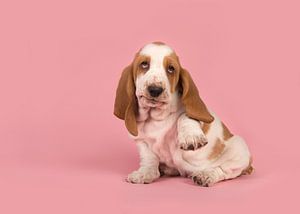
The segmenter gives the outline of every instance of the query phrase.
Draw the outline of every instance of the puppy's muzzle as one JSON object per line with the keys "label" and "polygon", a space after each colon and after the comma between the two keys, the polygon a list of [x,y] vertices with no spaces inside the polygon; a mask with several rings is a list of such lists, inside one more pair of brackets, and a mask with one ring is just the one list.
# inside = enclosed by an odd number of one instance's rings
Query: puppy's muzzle
{"label": "puppy's muzzle", "polygon": [[162,87],[153,85],[151,85],[147,87],[148,93],[149,91],[150,96],[155,97],[159,97],[157,96],[161,95],[164,89]]}

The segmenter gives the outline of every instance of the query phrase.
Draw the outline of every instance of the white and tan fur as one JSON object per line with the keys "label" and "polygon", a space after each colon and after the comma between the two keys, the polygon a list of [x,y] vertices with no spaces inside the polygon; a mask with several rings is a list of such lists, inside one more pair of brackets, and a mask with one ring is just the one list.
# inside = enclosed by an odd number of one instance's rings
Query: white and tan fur
{"label": "white and tan fur", "polygon": [[[184,105],[181,99],[182,93],[177,86],[174,92],[168,76],[173,75],[166,70],[165,57],[175,54],[173,50],[168,46],[162,43],[150,43],[142,48],[137,54],[139,56],[146,56],[149,61],[148,69],[144,72],[140,72],[134,77],[123,76],[122,78],[133,78],[127,82],[133,81],[134,87],[134,94],[126,93],[130,96],[135,96],[132,102],[136,101],[137,108],[135,113],[131,115],[133,119],[129,119],[117,113],[114,114],[124,120],[132,138],[136,143],[140,156],[140,168],[127,176],[127,181],[133,183],[151,183],[163,175],[175,176],[176,175],[191,177],[195,183],[204,186],[210,186],[219,181],[234,178],[244,174],[251,173],[252,169],[251,162],[251,157],[245,141],[240,137],[236,135],[232,135],[226,127],[213,112],[208,111],[214,121],[206,122],[188,116],[186,110],[188,106]],[[150,85],[158,85],[162,87],[163,91],[159,97],[152,98],[147,90]],[[136,131],[131,131],[130,123],[135,123],[132,127],[136,127]],[[127,90],[119,84],[118,90]],[[118,96],[117,96],[115,105],[121,105],[117,103]],[[177,66],[174,72],[179,72]],[[126,113],[129,114],[127,108]]]}

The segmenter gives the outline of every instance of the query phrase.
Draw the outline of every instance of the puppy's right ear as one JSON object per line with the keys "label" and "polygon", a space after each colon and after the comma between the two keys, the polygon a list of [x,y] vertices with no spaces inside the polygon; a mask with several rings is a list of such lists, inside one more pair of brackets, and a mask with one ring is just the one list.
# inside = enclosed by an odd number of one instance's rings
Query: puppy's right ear
{"label": "puppy's right ear", "polygon": [[137,136],[138,134],[136,119],[138,108],[137,100],[135,94],[135,86],[133,72],[133,66],[132,64],[128,66],[123,70],[123,71],[117,88],[115,101],[114,106],[114,115],[118,117],[120,119],[125,120],[125,125],[128,130],[132,135]]}

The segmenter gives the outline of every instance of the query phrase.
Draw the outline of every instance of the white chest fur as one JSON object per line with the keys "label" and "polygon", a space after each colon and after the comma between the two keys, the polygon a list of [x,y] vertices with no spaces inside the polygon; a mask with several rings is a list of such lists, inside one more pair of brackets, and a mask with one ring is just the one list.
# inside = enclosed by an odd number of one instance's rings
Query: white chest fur
{"label": "white chest fur", "polygon": [[148,113],[148,118],[144,121],[138,122],[138,131],[139,135],[134,138],[136,142],[141,141],[147,144],[154,154],[158,156],[160,162],[166,163],[169,167],[174,166],[172,155],[174,152],[176,146],[177,134],[177,122],[178,118],[183,111],[177,111],[169,114],[162,117],[155,117],[161,114],[157,109],[153,109],[154,111],[150,110]]}

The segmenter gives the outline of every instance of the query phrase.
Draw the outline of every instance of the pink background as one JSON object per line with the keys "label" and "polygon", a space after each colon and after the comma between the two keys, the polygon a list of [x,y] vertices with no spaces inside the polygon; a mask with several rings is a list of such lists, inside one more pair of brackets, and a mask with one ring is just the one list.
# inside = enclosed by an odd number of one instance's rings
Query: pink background
{"label": "pink background", "polygon": [[[299,1],[285,0],[220,1],[214,0],[121,1],[114,0],[106,1],[41,1],[37,0],[17,1],[13,0],[0,2],[0,213],[161,213],[165,211],[176,213],[216,213],[262,213],[300,213],[296,203],[299,199],[300,161],[299,157],[300,59]],[[131,62],[134,54],[143,44],[156,40],[165,41],[177,51],[182,63],[191,73],[206,104],[217,113],[233,132],[242,136],[246,139],[254,157],[255,174],[219,184],[211,188],[203,188],[193,185],[190,180],[182,178],[164,178],[150,185],[134,185],[124,182],[125,175],[138,167],[138,156],[134,143],[129,140],[124,124],[112,115],[115,91],[122,68]]]}

